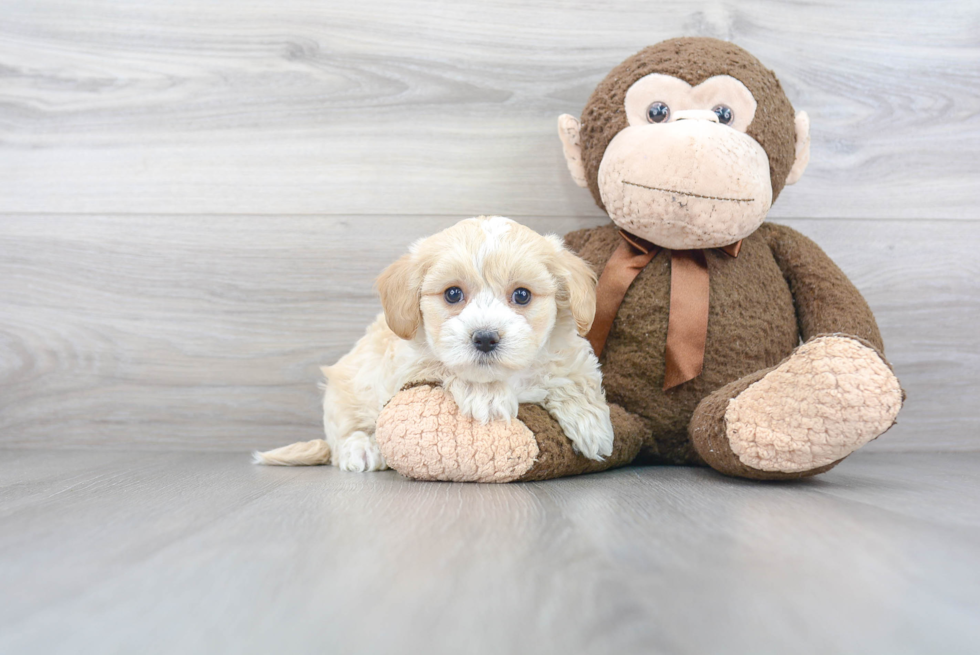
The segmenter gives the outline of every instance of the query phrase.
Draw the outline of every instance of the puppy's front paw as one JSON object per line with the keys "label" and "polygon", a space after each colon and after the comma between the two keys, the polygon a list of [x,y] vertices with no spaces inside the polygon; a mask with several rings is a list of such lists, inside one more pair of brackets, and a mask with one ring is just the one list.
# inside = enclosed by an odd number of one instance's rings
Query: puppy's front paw
{"label": "puppy's front paw", "polygon": [[502,384],[479,385],[475,384],[456,383],[447,386],[462,414],[484,424],[494,421],[510,421],[517,416],[519,405],[516,394],[507,386]]}
{"label": "puppy's front paw", "polygon": [[589,459],[601,460],[612,454],[613,449],[614,435],[608,407],[600,407],[589,405],[570,405],[566,404],[558,408],[553,408],[552,413],[557,420],[576,451]]}
{"label": "puppy's front paw", "polygon": [[511,393],[493,396],[487,400],[486,404],[475,409],[474,413],[474,417],[483,423],[487,423],[493,421],[504,421],[509,422],[514,419],[517,415],[519,407],[516,396]]}
{"label": "puppy's front paw", "polygon": [[339,443],[336,464],[342,470],[356,472],[376,471],[386,469],[387,466],[374,438],[363,431],[357,431]]}

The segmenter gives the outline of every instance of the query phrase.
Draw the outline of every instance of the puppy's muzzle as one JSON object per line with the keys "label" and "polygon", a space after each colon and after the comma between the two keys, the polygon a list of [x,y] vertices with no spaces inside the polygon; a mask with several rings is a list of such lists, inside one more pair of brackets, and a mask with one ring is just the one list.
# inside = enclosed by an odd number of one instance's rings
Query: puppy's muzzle
{"label": "puppy's muzzle", "polygon": [[484,330],[480,330],[472,334],[472,341],[476,349],[484,353],[489,353],[495,350],[500,340],[499,335],[497,331]]}

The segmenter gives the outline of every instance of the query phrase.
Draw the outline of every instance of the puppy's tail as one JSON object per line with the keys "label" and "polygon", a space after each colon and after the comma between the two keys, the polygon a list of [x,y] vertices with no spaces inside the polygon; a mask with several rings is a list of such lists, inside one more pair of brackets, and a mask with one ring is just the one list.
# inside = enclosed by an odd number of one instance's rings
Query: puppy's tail
{"label": "puppy's tail", "polygon": [[299,442],[286,446],[264,452],[253,451],[253,464],[291,466],[306,466],[330,464],[331,451],[327,441],[320,439],[303,442]]}

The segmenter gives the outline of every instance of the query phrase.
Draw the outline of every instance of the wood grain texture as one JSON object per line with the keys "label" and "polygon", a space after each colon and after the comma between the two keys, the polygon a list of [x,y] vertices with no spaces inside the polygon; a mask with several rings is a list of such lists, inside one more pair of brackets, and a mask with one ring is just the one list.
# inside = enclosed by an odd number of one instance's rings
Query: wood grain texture
{"label": "wood grain texture", "polygon": [[785,191],[771,214],[815,237],[856,281],[878,313],[890,355],[910,396],[900,424],[871,450],[980,448],[980,417],[971,405],[980,390],[976,245],[980,236],[980,6],[971,2],[724,2],[500,3],[370,0],[357,3],[257,2],[0,0],[0,444],[19,447],[130,446],[140,448],[249,449],[318,435],[317,369],[345,353],[378,308],[369,281],[410,242],[469,214],[500,213],[558,233],[604,221],[586,192],[574,186],[565,169],[554,127],[558,113],[579,112],[593,86],[616,63],[645,45],[682,33],[728,38],[744,46],[776,70],[793,102],[811,114],[814,142],[810,169],[798,185]]}
{"label": "wood grain texture", "polygon": [[556,116],[580,111],[592,88],[612,66],[642,47],[675,35],[705,35],[734,40],[777,71],[793,103],[811,113],[814,148],[809,172],[775,205],[773,217],[980,219],[980,16],[980,5],[971,1],[782,2],[778,0],[667,2],[462,2],[373,0],[351,3],[191,1],[3,0],[0,27],[0,212],[243,214],[331,214],[600,216],[587,193],[574,186],[565,170],[556,133]]}
{"label": "wood grain texture", "polygon": [[[332,363],[349,350],[379,309],[371,280],[415,239],[452,224],[456,218],[436,217],[7,216],[0,223],[0,444],[22,448],[42,443],[51,448],[98,446],[249,450],[315,438],[319,435],[318,366]],[[980,450],[980,419],[972,400],[980,395],[980,262],[976,255],[979,221],[851,221],[809,220],[786,222],[815,239],[857,283],[879,318],[889,357],[910,397],[898,423],[887,436],[867,447],[871,450]],[[595,223],[594,219],[516,217],[539,231],[562,233]]]}
{"label": "wood grain texture", "polygon": [[411,482],[392,473],[352,474],[328,468],[289,469],[253,467],[243,454],[163,453],[3,451],[0,468],[0,653],[103,653],[665,653],[973,653],[980,637],[976,617],[980,609],[980,514],[977,507],[979,454],[858,454],[822,478],[785,484],[762,484],[723,478],[708,470],[669,467],[637,468],[544,483],[480,485]]}

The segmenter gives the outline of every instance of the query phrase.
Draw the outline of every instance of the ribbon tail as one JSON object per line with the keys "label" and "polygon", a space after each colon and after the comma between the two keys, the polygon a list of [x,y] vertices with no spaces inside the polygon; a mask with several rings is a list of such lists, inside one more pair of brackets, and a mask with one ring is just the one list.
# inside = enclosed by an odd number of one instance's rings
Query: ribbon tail
{"label": "ribbon tail", "polygon": [[707,332],[710,288],[708,270],[703,250],[680,250],[671,252],[671,283],[667,338],[664,389],[668,390],[695,378],[702,373]]}

